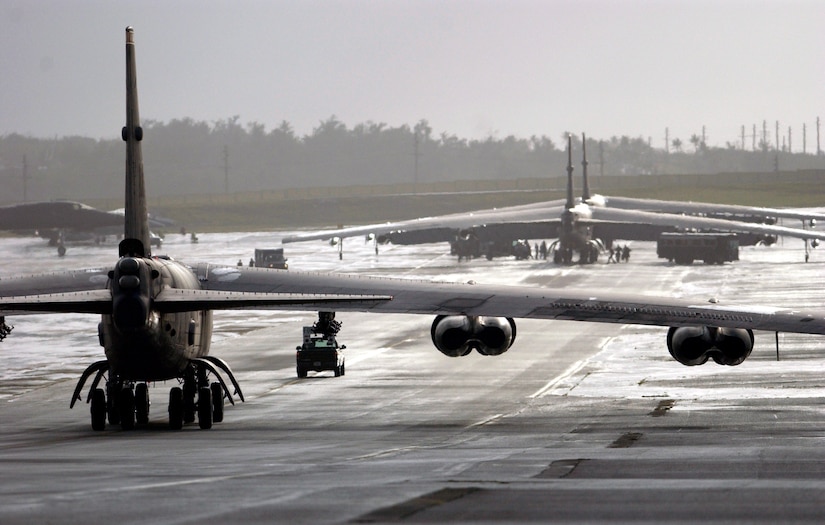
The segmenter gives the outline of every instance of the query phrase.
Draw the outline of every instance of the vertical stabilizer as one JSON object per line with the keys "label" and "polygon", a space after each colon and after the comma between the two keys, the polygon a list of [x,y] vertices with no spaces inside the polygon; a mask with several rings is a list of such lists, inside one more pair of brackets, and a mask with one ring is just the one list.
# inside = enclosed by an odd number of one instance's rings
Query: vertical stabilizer
{"label": "vertical stabilizer", "polygon": [[584,133],[582,134],[583,154],[582,166],[583,168],[583,187],[582,200],[586,203],[591,200],[591,196],[589,188],[588,173],[588,163],[586,155],[586,138]]}
{"label": "vertical stabilizer", "polygon": [[567,185],[566,208],[569,209],[573,208],[575,204],[574,202],[573,189],[573,178],[572,151],[572,136],[568,135],[568,161],[567,170],[568,174]]}
{"label": "vertical stabilizer", "polygon": [[[126,27],[126,125],[122,130],[122,138],[126,143],[125,204],[125,240],[131,241],[122,243],[120,255],[149,256],[149,231],[141,146],[140,143],[143,137],[143,131],[140,125],[137,88],[135,56],[134,32],[132,27]],[[140,241],[141,247],[134,240]]]}

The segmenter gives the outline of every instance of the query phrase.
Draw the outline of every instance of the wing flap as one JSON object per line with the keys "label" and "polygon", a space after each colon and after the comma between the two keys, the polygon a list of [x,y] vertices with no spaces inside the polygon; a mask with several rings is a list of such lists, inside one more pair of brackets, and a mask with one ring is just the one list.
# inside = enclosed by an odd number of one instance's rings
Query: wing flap
{"label": "wing flap", "polygon": [[111,292],[107,289],[100,289],[87,291],[3,297],[0,301],[0,311],[4,314],[65,313],[111,314],[112,309],[112,299]]}
{"label": "wing flap", "polygon": [[183,312],[187,311],[233,309],[291,309],[326,310],[333,309],[337,306],[346,306],[367,309],[374,305],[392,300],[392,295],[348,294],[314,294],[292,293],[266,293],[181,289],[166,289],[153,299],[153,308],[163,313]]}

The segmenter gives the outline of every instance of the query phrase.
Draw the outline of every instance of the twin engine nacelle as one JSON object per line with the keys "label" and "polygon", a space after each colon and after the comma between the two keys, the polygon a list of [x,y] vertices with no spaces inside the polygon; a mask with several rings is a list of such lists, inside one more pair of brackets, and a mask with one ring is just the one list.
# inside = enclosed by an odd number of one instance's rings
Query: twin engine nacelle
{"label": "twin engine nacelle", "polygon": [[711,358],[718,364],[731,366],[741,364],[750,354],[753,348],[754,336],[751,329],[723,328],[700,326],[702,327],[670,327],[667,336],[667,344],[670,354],[678,361],[684,365],[689,366],[701,365]]}
{"label": "twin engine nacelle", "polygon": [[514,342],[516,335],[516,325],[512,318],[469,316],[449,316],[439,315],[434,321],[431,328],[431,334],[432,340],[437,349],[447,356],[454,357],[464,356],[468,354],[474,349],[483,355],[499,355],[507,351]]}

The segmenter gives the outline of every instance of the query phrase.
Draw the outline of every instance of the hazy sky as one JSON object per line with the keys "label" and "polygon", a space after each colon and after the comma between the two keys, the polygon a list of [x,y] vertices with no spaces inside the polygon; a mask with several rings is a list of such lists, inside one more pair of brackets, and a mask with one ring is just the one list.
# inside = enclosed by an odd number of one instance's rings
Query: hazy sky
{"label": "hazy sky", "polygon": [[586,132],[597,139],[623,135],[650,138],[655,147],[664,147],[665,128],[685,142],[705,125],[709,145],[740,140],[740,126],[767,123],[772,137],[778,119],[783,134],[793,127],[793,150],[802,150],[802,124],[807,124],[809,153],[815,143],[815,117],[825,117],[825,0],[744,1],[695,0],[447,1],[228,1],[0,0],[0,134],[15,132],[42,137],[77,135],[114,139],[124,122],[124,28],[135,27],[142,118],[165,121],[185,117],[211,122],[239,115],[241,123],[260,122],[269,130],[287,120],[301,136],[334,115],[349,127],[368,121],[397,126],[427,119],[437,136],[443,132],[465,138],[547,135],[558,142],[564,131]]}

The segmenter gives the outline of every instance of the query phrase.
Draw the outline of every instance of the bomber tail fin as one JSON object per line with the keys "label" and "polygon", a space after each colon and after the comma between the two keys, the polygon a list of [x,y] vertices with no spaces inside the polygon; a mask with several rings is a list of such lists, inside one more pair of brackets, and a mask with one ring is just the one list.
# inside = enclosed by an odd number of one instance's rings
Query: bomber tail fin
{"label": "bomber tail fin", "polygon": [[582,163],[583,171],[583,180],[582,201],[586,203],[593,197],[590,193],[588,175],[588,163],[586,153],[586,138],[584,132],[582,135],[583,157]]}
{"label": "bomber tail fin", "polygon": [[121,256],[129,255],[140,257],[149,256],[150,241],[141,144],[143,133],[140,123],[137,88],[134,35],[133,27],[126,27],[126,124],[122,130],[122,138],[126,143],[125,198],[125,236],[120,248]]}
{"label": "bomber tail fin", "polygon": [[567,169],[568,175],[567,186],[566,209],[571,209],[575,206],[573,191],[573,181],[572,148],[572,136],[568,134],[568,162]]}

